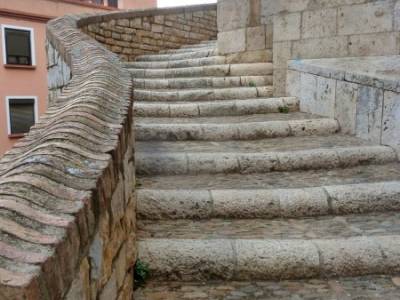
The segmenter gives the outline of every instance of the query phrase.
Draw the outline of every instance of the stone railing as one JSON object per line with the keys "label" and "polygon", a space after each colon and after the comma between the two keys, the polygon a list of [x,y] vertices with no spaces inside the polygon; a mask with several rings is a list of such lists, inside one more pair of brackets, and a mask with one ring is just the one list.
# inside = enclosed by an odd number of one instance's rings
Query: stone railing
{"label": "stone railing", "polygon": [[341,132],[355,135],[363,139],[379,144],[389,145],[400,153],[400,55],[395,56],[379,56],[352,58],[341,58],[298,60],[290,61],[288,68],[287,85],[287,95],[299,97],[301,111],[337,119],[340,124]]}
{"label": "stone railing", "polygon": [[28,299],[33,300],[64,299],[131,299],[133,288],[132,268],[136,259],[135,229],[134,167],[132,117],[132,82],[130,74],[120,66],[118,56],[110,52],[79,30],[77,25],[78,17],[68,16],[51,21],[48,26],[48,50],[55,55],[49,58],[50,77],[54,91],[48,110],[26,136],[0,160],[0,284],[0,299]]}
{"label": "stone railing", "polygon": [[216,39],[217,35],[217,17],[216,4],[212,5],[202,5],[186,7],[166,9],[135,10],[122,13],[111,13],[98,16],[94,16],[80,20],[79,24],[83,29],[86,32],[113,52],[118,54],[123,61],[133,61],[135,57],[142,54],[155,53],[161,50],[178,48],[183,45],[194,44],[204,40]]}

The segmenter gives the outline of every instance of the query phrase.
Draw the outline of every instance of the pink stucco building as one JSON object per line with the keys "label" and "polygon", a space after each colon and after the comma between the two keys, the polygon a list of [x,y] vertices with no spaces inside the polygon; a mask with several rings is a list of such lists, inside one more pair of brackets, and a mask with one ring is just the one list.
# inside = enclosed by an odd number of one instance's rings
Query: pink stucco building
{"label": "pink stucco building", "polygon": [[147,8],[155,7],[158,0],[12,0],[0,0],[0,157],[30,128],[40,114],[46,110],[47,102],[47,76],[45,42],[46,36],[46,22],[52,18],[68,14],[113,10],[120,8],[128,9]]}

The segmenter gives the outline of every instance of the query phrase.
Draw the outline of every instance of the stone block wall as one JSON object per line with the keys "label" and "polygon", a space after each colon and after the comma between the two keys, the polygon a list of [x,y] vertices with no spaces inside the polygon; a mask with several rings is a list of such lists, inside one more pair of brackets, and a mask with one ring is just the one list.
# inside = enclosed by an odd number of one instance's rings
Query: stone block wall
{"label": "stone block wall", "polygon": [[71,78],[71,71],[69,67],[65,62],[62,57],[54,47],[47,41],[46,43],[46,47],[48,62],[47,66],[48,74],[48,105],[52,105],[53,101],[59,96],[61,92],[63,87],[66,86]]}
{"label": "stone block wall", "polygon": [[128,71],[121,67],[118,56],[110,52],[78,29],[77,22],[80,16],[67,16],[50,22],[47,29],[50,77],[50,86],[57,90],[47,111],[29,133],[0,159],[0,201],[2,205],[0,220],[0,299],[33,300],[68,299],[133,299],[133,269],[136,258],[135,227],[136,204],[134,192],[135,182],[133,117],[132,106],[132,78]]}
{"label": "stone block wall", "polygon": [[123,61],[133,61],[137,55],[152,53],[156,53],[161,50],[178,48],[183,45],[190,44],[194,44],[208,40],[216,39],[217,35],[217,28],[216,5],[200,5],[181,8],[165,9],[158,9],[138,11],[130,11],[122,13],[112,13],[100,16],[94,16],[81,21],[80,24],[83,28],[85,32],[107,47],[111,51],[118,54]]}
{"label": "stone block wall", "polygon": [[290,61],[287,79],[287,95],[299,97],[301,111],[307,112],[337,119],[340,124],[341,132],[348,134],[353,134],[363,139],[379,144],[389,145],[396,149],[400,155],[400,56],[382,56],[378,57],[349,58],[327,59],[318,59],[294,61]]}
{"label": "stone block wall", "polygon": [[219,53],[229,56],[236,56],[239,63],[240,62],[265,61],[272,61],[273,36],[272,35],[273,28],[271,24],[261,23],[260,6],[260,1],[246,0],[218,0],[218,45]]}
{"label": "stone block wall", "polygon": [[[245,51],[252,42],[253,28],[265,28],[265,41],[272,40],[266,48],[272,44],[273,54],[275,95],[284,95],[286,77],[287,61],[293,59],[346,57],[380,55],[392,55],[400,53],[400,0],[349,0],[345,1],[307,0],[218,0],[218,24],[219,28],[218,43],[219,50],[223,53]],[[233,43],[233,37],[238,36],[237,43]]]}

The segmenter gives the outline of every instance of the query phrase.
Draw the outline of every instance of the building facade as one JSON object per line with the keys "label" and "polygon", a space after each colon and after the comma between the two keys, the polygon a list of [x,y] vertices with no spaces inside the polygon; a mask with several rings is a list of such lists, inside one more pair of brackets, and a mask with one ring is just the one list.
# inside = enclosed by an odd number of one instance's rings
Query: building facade
{"label": "building facade", "polygon": [[14,145],[16,141],[28,131],[30,127],[47,108],[47,63],[45,46],[46,34],[46,24],[50,19],[67,14],[73,14],[89,12],[106,12],[121,8],[133,9],[155,7],[157,0],[30,0],[18,0],[12,1],[0,0],[0,157]]}

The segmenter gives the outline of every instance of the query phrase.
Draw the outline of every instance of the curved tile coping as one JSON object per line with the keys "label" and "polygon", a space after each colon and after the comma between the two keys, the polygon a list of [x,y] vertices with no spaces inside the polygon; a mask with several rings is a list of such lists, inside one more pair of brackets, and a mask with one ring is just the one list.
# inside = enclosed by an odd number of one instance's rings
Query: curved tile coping
{"label": "curved tile coping", "polygon": [[288,69],[316,75],[359,84],[372,86],[395,92],[400,92],[400,55],[394,56],[382,56],[360,57],[337,58],[319,59],[291,60],[288,65]]}
{"label": "curved tile coping", "polygon": [[[86,16],[66,16],[49,22],[47,32],[49,42],[62,57],[71,70],[72,77],[61,93],[28,134],[0,159],[0,299],[64,299],[72,282],[79,274],[79,266],[88,256],[90,246],[96,233],[100,234],[104,246],[118,235],[113,222],[118,223],[126,217],[128,203],[131,199],[133,177],[132,82],[131,76],[119,63],[119,58],[79,30],[78,21],[84,20]],[[126,238],[124,234],[113,246],[108,254],[112,259]],[[104,267],[100,271],[102,276],[98,288],[104,287],[111,275]],[[115,199],[124,199],[123,208],[116,212],[114,205]],[[126,235],[132,229],[126,225]]]}

